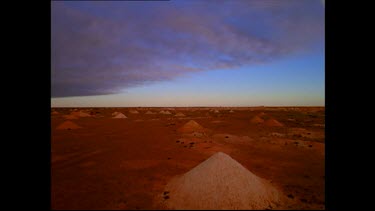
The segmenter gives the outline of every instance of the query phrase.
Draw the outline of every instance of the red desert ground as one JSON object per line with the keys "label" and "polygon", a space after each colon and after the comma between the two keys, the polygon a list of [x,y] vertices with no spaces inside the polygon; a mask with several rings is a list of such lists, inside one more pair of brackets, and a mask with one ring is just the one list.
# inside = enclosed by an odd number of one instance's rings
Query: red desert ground
{"label": "red desert ground", "polygon": [[138,107],[136,108],[52,108],[51,115],[51,209],[58,209],[255,209],[325,209],[325,107],[176,107],[154,108]]}

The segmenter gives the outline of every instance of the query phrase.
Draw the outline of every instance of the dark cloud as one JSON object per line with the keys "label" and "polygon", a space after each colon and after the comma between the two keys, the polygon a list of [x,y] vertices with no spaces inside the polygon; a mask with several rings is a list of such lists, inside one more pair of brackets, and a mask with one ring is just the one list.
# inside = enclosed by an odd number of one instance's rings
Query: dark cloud
{"label": "dark cloud", "polygon": [[319,1],[239,1],[202,1],[142,2],[110,2],[106,4],[102,2],[52,2],[52,24],[51,28],[52,44],[51,54],[52,58],[52,97],[83,96],[117,93],[125,88],[149,82],[168,80],[184,75],[185,73],[218,69],[226,69],[268,61],[307,49],[315,44],[324,42],[324,17],[321,6]]}

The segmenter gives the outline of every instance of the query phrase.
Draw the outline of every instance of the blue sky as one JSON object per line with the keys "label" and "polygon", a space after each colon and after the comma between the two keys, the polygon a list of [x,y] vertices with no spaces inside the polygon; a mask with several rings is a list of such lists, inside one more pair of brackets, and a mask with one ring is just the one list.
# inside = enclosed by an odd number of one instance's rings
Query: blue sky
{"label": "blue sky", "polygon": [[52,94],[51,103],[53,107],[98,106],[264,106],[323,106],[325,101],[324,72],[324,7],[321,0],[288,1],[256,0],[236,1],[220,1],[205,0],[201,1],[141,2],[105,2],[101,1],[63,2],[52,2],[51,41],[51,80]]}

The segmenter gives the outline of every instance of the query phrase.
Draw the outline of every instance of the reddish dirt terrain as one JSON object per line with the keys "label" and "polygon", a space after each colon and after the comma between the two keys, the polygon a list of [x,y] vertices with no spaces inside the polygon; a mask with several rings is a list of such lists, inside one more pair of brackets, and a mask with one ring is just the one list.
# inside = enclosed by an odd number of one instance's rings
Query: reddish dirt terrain
{"label": "reddish dirt terrain", "polygon": [[[325,209],[325,107],[290,107],[286,108],[264,107],[251,108],[80,108],[76,111],[83,111],[80,116],[70,108],[52,108],[51,118],[51,209],[164,209],[161,196],[167,183],[173,178],[187,172],[217,152],[224,152],[240,163],[254,174],[269,181],[287,197],[287,203],[275,209]],[[183,133],[182,127],[192,119],[204,128],[192,133]],[[112,115],[115,111],[123,113],[127,118],[114,119]],[[77,127],[58,127],[66,121],[73,122]],[[251,122],[256,115],[265,121]],[[160,114],[162,110],[171,112],[171,114]],[[181,111],[185,116],[174,116]],[[150,110],[155,114],[144,114]],[[79,116],[75,119],[66,115]],[[138,110],[138,114],[131,111]]]}

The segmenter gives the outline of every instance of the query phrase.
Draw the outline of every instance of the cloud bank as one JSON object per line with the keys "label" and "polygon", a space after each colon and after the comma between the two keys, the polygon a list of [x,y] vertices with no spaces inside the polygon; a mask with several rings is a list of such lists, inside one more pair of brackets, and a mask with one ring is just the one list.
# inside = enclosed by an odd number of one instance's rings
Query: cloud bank
{"label": "cloud bank", "polygon": [[278,58],[305,51],[315,46],[324,44],[324,10],[320,2],[315,0],[295,1],[284,0],[280,1],[264,0],[258,1],[247,0],[243,1],[215,1],[211,0],[193,1],[146,2],[120,1],[111,2],[97,1],[68,2],[56,1],[52,2],[51,37],[51,77],[52,97],[85,96],[119,93],[126,88],[147,83],[168,80],[182,76],[187,73],[220,69],[229,69],[247,65],[269,62]]}

